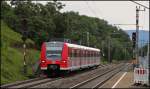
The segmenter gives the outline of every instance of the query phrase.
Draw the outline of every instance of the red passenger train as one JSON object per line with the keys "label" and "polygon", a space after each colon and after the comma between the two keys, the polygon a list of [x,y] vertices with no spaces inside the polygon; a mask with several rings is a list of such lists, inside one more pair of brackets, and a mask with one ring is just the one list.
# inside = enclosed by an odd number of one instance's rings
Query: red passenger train
{"label": "red passenger train", "polygon": [[42,45],[41,50],[40,63],[40,67],[43,72],[47,74],[57,73],[61,71],[69,71],[78,70],[84,68],[92,67],[97,66],[100,64],[100,50],[98,49],[84,46],[62,42],[53,41],[51,42],[44,42]]}

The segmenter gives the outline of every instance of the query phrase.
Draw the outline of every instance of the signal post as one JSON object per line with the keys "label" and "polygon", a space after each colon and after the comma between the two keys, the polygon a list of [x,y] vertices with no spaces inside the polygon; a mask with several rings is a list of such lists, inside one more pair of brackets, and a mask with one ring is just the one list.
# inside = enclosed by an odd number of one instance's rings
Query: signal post
{"label": "signal post", "polygon": [[133,44],[137,44],[135,46],[134,52],[135,50],[136,56],[136,65],[138,68],[139,64],[139,50],[138,46],[139,34],[139,11],[145,11],[145,7],[144,10],[140,10],[140,5],[138,8],[136,5],[136,43]]}
{"label": "signal post", "polygon": [[23,66],[24,64],[23,69],[23,73],[26,74],[27,74],[27,70],[26,57],[26,42],[25,42],[27,38],[27,22],[25,18],[22,20],[23,34],[22,38],[23,42],[23,47],[24,51],[23,56],[24,56],[23,61]]}

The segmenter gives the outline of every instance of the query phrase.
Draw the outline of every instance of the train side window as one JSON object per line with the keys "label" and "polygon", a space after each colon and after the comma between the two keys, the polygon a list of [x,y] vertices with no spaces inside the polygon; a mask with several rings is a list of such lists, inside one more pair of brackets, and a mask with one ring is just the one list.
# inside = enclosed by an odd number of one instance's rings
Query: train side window
{"label": "train side window", "polygon": [[86,58],[86,53],[87,51],[85,49],[85,56]]}
{"label": "train side window", "polygon": [[86,49],[84,52],[84,57],[86,57]]}
{"label": "train side window", "polygon": [[93,54],[93,58],[94,56],[94,51],[92,52]]}
{"label": "train side window", "polygon": [[77,52],[75,48],[74,53],[74,57],[77,57]]}
{"label": "train side window", "polygon": [[88,51],[86,51],[86,57],[88,57]]}
{"label": "train side window", "polygon": [[72,48],[72,52],[71,53],[73,58],[74,56],[74,50]]}
{"label": "train side window", "polygon": [[89,51],[87,51],[87,57],[89,57]]}
{"label": "train side window", "polygon": [[82,57],[84,57],[84,50],[82,50],[81,58]]}
{"label": "train side window", "polygon": [[88,55],[88,51],[86,49],[86,58]]}
{"label": "train side window", "polygon": [[69,57],[72,57],[72,51],[70,47],[69,50]]}
{"label": "train side window", "polygon": [[79,55],[78,51],[79,52],[78,48],[76,51],[76,57],[80,56]]}
{"label": "train side window", "polygon": [[76,57],[78,57],[78,49],[76,49]]}
{"label": "train side window", "polygon": [[83,56],[81,57],[85,57],[85,50],[83,50],[83,55],[82,53]]}
{"label": "train side window", "polygon": [[80,49],[80,57],[82,57],[82,49]]}
{"label": "train side window", "polygon": [[80,57],[80,49],[78,49],[78,57]]}
{"label": "train side window", "polygon": [[79,57],[81,57],[81,50],[79,48]]}
{"label": "train side window", "polygon": [[98,57],[98,52],[96,52],[96,57]]}
{"label": "train side window", "polygon": [[92,50],[92,57],[94,57],[94,52]]}
{"label": "train side window", "polygon": [[82,57],[82,48],[80,51],[80,57]]}
{"label": "train side window", "polygon": [[76,48],[74,51],[74,57],[76,57]]}
{"label": "train side window", "polygon": [[84,57],[86,57],[86,50],[84,50]]}
{"label": "train side window", "polygon": [[90,57],[90,52],[91,54],[90,50],[89,53],[88,57]]}
{"label": "train side window", "polygon": [[84,57],[86,57],[86,50],[84,50]]}

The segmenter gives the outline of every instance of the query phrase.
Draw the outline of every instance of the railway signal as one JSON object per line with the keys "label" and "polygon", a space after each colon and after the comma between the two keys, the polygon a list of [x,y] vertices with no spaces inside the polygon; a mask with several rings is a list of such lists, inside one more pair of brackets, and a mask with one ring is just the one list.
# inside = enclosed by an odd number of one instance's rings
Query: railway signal
{"label": "railway signal", "polygon": [[133,31],[132,36],[133,48],[135,48],[136,44],[136,32],[134,32]]}
{"label": "railway signal", "polygon": [[132,35],[132,41],[136,41],[136,32],[133,32]]}
{"label": "railway signal", "polygon": [[28,35],[27,30],[27,21],[24,17],[22,21],[23,35],[21,39],[23,40],[24,56],[24,61],[23,66],[24,64],[24,70],[23,71],[25,75],[27,72],[26,58],[26,42],[25,42],[27,38]]}
{"label": "railway signal", "polygon": [[24,30],[23,35],[21,39],[25,42],[27,38],[27,32],[25,31]]}

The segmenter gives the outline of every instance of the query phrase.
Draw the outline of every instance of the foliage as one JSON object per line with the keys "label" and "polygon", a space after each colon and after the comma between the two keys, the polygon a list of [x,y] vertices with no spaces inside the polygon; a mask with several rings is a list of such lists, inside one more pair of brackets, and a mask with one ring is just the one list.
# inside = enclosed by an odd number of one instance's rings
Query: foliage
{"label": "foliage", "polygon": [[[35,4],[30,1],[26,1],[28,2],[16,2],[16,3],[13,8],[4,2],[2,2],[2,14],[1,16],[4,21],[12,28],[16,31],[20,33],[24,32],[23,31],[23,27],[21,23],[23,17],[27,20],[28,36],[28,38],[32,39],[37,45],[37,46],[39,50],[42,43],[42,42],[47,41],[48,41],[53,38],[67,38],[87,46],[87,32],[89,32],[89,46],[99,48],[103,50],[101,51],[105,54],[104,59],[108,59],[108,43],[110,39],[111,41],[111,59],[121,60],[126,59],[127,55],[129,59],[132,55],[131,42],[128,35],[121,29],[118,29],[118,28],[111,25],[106,21],[102,19],[91,17],[84,15],[79,15],[79,13],[73,11],[61,13],[60,11],[65,5],[59,2],[49,2],[45,5],[43,5],[39,3]],[[112,36],[114,32],[119,33],[117,38],[113,38],[113,36]]]}
{"label": "foliage", "polygon": [[[1,22],[1,60],[0,58],[1,62],[1,84],[3,84],[16,81],[21,80],[28,79],[28,77],[23,75],[23,71],[22,73],[23,67],[23,50],[22,45],[23,43],[21,39],[21,35],[15,32],[6,25],[8,24],[5,24],[2,20]],[[28,47],[30,46],[26,46],[29,48],[26,50],[27,51],[27,55],[26,58],[28,66],[28,74],[26,75],[32,75],[32,70],[31,72],[32,66],[32,64],[36,62],[34,61],[37,61],[39,57],[39,51],[36,50],[32,48],[30,48]],[[35,43],[29,39],[28,39],[26,43],[28,44],[26,45],[33,45]]]}
{"label": "foliage", "polygon": [[148,48],[148,44],[144,45],[144,46],[140,48],[139,53],[140,56],[147,56]]}

